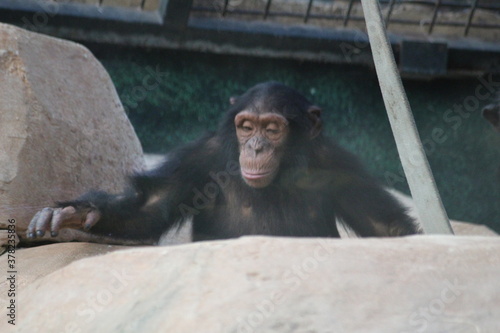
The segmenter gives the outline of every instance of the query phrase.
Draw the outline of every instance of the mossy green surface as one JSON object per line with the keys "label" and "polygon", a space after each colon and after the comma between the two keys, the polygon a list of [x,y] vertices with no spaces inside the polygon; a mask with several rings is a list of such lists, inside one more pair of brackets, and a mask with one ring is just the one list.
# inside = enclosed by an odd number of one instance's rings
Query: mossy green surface
{"label": "mossy green surface", "polygon": [[[229,97],[243,92],[249,87],[259,82],[273,80],[287,84],[302,92],[312,101],[323,108],[326,133],[347,148],[361,157],[371,172],[387,184],[408,194],[407,183],[401,175],[401,167],[375,73],[369,69],[362,67],[255,58],[168,51],[101,50],[95,52],[110,74],[146,152],[166,152],[177,145],[195,138],[205,131],[215,129],[222,113],[227,108]],[[476,78],[427,81],[404,81],[422,141],[425,145],[429,160],[446,209],[450,218],[484,224],[500,232],[500,136],[480,115],[481,107],[490,101],[476,95],[481,82]],[[480,87],[483,96],[488,92]],[[493,90],[487,97],[493,98]]]}

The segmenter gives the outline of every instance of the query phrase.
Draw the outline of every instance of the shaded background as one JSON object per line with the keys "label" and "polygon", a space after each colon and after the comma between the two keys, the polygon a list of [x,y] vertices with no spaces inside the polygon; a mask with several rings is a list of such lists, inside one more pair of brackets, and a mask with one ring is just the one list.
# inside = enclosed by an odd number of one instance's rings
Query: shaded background
{"label": "shaded background", "polygon": [[[110,73],[126,110],[147,153],[165,153],[177,145],[195,138],[205,131],[214,129],[227,106],[229,97],[243,92],[251,86],[262,81],[275,80],[291,86],[303,93],[314,103],[322,107],[326,133],[362,159],[373,174],[386,184],[406,193],[410,193],[402,170],[374,70],[365,67],[302,62],[291,60],[277,60],[237,56],[227,56],[179,51],[140,51],[124,48],[106,48],[88,45]],[[481,100],[474,95],[481,82],[475,77],[426,81],[405,80],[404,83],[423,142],[449,218],[485,224],[500,233],[500,136],[481,116],[480,109],[492,100]],[[469,108],[461,115],[452,111],[455,106]]]}
{"label": "shaded background", "polygon": [[[408,193],[376,78],[370,66],[372,62],[360,1],[260,0],[46,0],[29,1],[2,0],[0,4],[0,21],[42,33],[87,44],[108,69],[146,152],[164,153],[181,143],[191,140],[207,129],[214,129],[231,96],[241,93],[258,82],[276,80],[294,87],[323,108],[327,134],[361,157],[370,170],[387,185]],[[476,90],[481,87],[479,77],[457,78],[465,73],[500,73],[500,6],[498,0],[399,1],[379,0],[394,52],[402,73],[427,77],[448,77],[432,81],[404,81],[419,129],[447,211],[451,218],[485,224],[500,232],[500,136],[480,115],[481,108],[491,100],[479,100]],[[315,60],[315,63],[250,57],[257,56]],[[488,94],[488,99],[500,94],[500,76]],[[227,56],[195,52],[244,54],[248,56]],[[173,49],[178,51],[153,51],[146,48]],[[320,61],[339,63],[343,65],[326,64]]]}

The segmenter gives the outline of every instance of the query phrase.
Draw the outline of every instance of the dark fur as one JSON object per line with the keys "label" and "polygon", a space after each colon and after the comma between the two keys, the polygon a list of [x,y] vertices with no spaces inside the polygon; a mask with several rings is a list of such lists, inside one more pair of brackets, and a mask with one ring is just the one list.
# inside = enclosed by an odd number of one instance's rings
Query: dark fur
{"label": "dark fur", "polygon": [[[158,240],[163,232],[181,223],[189,215],[193,216],[193,240],[231,238],[246,235],[271,235],[280,236],[339,237],[335,217],[340,218],[361,236],[398,236],[418,233],[418,229],[400,204],[378,184],[376,180],[367,174],[355,157],[320,134],[311,140],[309,133],[313,125],[306,111],[311,103],[299,93],[278,83],[264,83],[254,87],[234,101],[217,131],[206,136],[171,153],[165,163],[155,170],[130,177],[130,190],[123,195],[113,195],[102,192],[89,192],[77,200],[60,203],[60,207],[73,206],[79,210],[98,209],[103,216],[92,229],[93,233],[121,238]],[[290,136],[278,175],[267,188],[255,189],[247,186],[238,173],[238,146],[235,131],[234,120],[235,114],[252,106],[265,105],[267,110],[281,113],[289,120]],[[193,202],[206,188],[210,189],[210,201]],[[213,174],[227,175],[215,182]],[[219,191],[215,197],[211,195],[215,188]]]}

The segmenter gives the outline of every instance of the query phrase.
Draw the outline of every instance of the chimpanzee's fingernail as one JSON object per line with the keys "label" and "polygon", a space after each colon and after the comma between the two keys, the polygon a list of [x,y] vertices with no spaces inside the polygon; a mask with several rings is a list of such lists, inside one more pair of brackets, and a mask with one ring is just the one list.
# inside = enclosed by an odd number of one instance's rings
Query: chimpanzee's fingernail
{"label": "chimpanzee's fingernail", "polygon": [[37,232],[36,230],[37,237],[43,237],[45,233],[46,232],[42,230],[38,230]]}
{"label": "chimpanzee's fingernail", "polygon": [[28,234],[28,238],[34,238],[35,237],[35,233],[32,232]]}
{"label": "chimpanzee's fingernail", "polygon": [[58,234],[58,232],[56,231],[52,231],[51,234],[52,237],[56,237]]}

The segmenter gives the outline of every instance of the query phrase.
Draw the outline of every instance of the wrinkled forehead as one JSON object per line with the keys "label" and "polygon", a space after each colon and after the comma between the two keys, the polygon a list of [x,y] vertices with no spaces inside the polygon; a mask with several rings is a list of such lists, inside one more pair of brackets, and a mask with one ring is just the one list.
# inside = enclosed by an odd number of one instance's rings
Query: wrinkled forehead
{"label": "wrinkled forehead", "polygon": [[268,114],[269,113],[280,114],[284,111],[280,110],[282,109],[282,105],[278,105],[277,103],[270,103],[270,101],[265,99],[266,98],[254,98],[256,99],[252,99],[250,103],[245,106],[244,111],[258,115]]}
{"label": "wrinkled forehead", "polygon": [[295,96],[286,91],[267,91],[264,93],[260,93],[256,94],[249,99],[249,102],[243,110],[254,113],[259,115],[271,113],[284,115],[286,117],[298,109],[302,106],[298,98],[303,96]]}
{"label": "wrinkled forehead", "polygon": [[250,111],[244,110],[236,115],[235,120],[235,124],[238,126],[242,124],[243,122],[248,120],[257,123],[263,124],[265,125],[271,123],[275,123],[284,126],[288,126],[288,121],[285,117],[278,113],[268,112],[262,112],[258,113]]}

